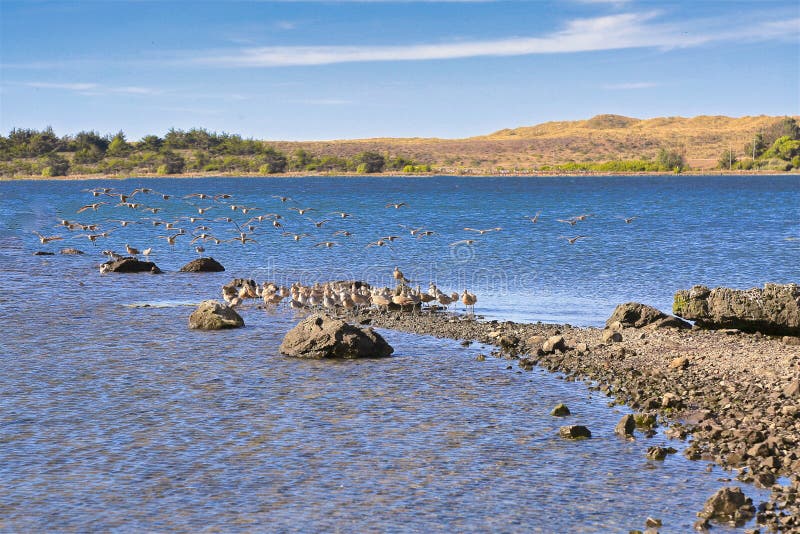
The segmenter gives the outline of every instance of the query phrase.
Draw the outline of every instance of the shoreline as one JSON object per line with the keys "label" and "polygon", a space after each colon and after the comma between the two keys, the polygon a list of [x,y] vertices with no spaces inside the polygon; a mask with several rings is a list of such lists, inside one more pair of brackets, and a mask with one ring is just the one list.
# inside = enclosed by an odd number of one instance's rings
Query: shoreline
{"label": "shoreline", "polygon": [[[737,480],[771,490],[770,500],[757,511],[758,524],[771,530],[800,533],[800,358],[800,346],[786,344],[779,338],[728,330],[622,328],[620,342],[603,341],[603,329],[552,324],[481,321],[451,314],[380,313],[368,310],[345,318],[362,325],[461,341],[465,344],[477,342],[496,347],[491,356],[515,360],[522,371],[538,366],[562,374],[567,381],[582,380],[611,397],[614,403],[627,405],[637,412],[651,414],[665,427],[667,436],[691,442],[683,453],[689,459],[713,462],[730,471]],[[555,335],[564,336],[565,350],[542,352],[541,341]],[[777,484],[780,476],[789,479],[789,485]]]}
{"label": "shoreline", "polygon": [[129,175],[80,174],[48,177],[36,175],[25,175],[12,177],[2,176],[0,182],[37,181],[127,180],[132,179],[182,179],[205,178],[261,178],[265,179],[278,178],[361,178],[365,177],[384,178],[395,178],[399,177],[416,178],[450,177],[471,178],[520,177],[538,178],[557,177],[664,176],[794,176],[800,177],[800,171],[740,171],[702,170],[684,171],[680,173],[655,171],[649,172],[597,172],[593,171],[577,172],[542,171],[520,172],[482,172],[478,170],[470,170],[462,173],[414,173],[392,172],[370,173],[326,173],[290,172],[274,174],[242,173],[186,173],[167,175],[148,173]]}

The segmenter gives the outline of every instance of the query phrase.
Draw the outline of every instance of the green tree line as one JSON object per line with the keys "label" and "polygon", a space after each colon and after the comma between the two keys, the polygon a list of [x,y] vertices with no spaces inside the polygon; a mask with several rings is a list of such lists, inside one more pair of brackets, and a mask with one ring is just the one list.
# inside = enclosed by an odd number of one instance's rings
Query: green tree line
{"label": "green tree line", "polygon": [[377,173],[382,171],[430,172],[432,167],[402,156],[388,157],[373,151],[366,151],[351,157],[316,154],[300,149],[288,155],[261,141],[243,138],[239,135],[213,132],[197,128],[186,131],[171,129],[165,136],[148,135],[135,142],[128,141],[124,132],[103,136],[94,131],[83,131],[73,135],[57,136],[50,127],[40,131],[33,129],[12,129],[8,136],[0,136],[0,176],[28,175],[61,176],[69,174],[114,174],[139,172],[169,175],[190,172],[237,172],[267,174],[301,171]]}

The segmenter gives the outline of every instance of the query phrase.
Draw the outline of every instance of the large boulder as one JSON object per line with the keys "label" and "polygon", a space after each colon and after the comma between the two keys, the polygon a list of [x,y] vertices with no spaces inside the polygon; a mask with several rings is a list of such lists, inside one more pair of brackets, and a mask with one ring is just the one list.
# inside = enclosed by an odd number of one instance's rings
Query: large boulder
{"label": "large boulder", "polygon": [[732,524],[738,526],[742,525],[752,518],[755,513],[755,508],[750,498],[745,496],[740,487],[724,487],[707,500],[702,511],[698,513],[700,517],[721,523]]}
{"label": "large boulder", "polygon": [[381,336],[370,328],[362,329],[335,318],[320,314],[309,316],[287,333],[282,342],[279,349],[281,353],[291,356],[314,359],[331,358],[344,358],[348,359],[385,357],[391,355],[394,350]]}
{"label": "large boulder", "polygon": [[765,284],[763,289],[738,290],[720,287],[712,290],[704,286],[695,286],[689,290],[677,291],[674,297],[673,312],[683,318],[695,321],[698,326],[715,329],[731,328],[745,331],[779,335],[800,335],[800,287],[796,284]]}
{"label": "large boulder", "polygon": [[651,306],[634,302],[628,302],[617,306],[611,316],[606,322],[606,327],[610,328],[617,323],[621,324],[624,327],[640,328],[648,326],[652,328],[688,328],[692,325],[676,317],[670,316]]}
{"label": "large boulder", "polygon": [[208,330],[217,330],[243,327],[244,323],[243,319],[234,309],[227,305],[215,300],[207,300],[202,302],[189,318],[189,328],[193,329]]}
{"label": "large boulder", "polygon": [[126,257],[108,261],[100,265],[100,272],[103,273],[113,272],[118,273],[132,273],[147,272],[157,274],[162,272],[155,263],[147,261],[142,261],[132,257]]}
{"label": "large boulder", "polygon": [[203,257],[191,261],[182,267],[180,268],[180,272],[221,272],[226,270],[221,264],[211,257]]}

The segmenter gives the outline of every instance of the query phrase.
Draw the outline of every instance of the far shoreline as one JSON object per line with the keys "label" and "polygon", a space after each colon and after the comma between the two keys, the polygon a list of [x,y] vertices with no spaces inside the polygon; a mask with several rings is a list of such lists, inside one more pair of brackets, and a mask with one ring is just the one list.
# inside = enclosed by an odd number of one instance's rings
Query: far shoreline
{"label": "far shoreline", "polygon": [[569,178],[573,177],[652,176],[771,176],[800,176],[799,171],[747,170],[732,172],[728,170],[691,170],[678,173],[662,171],[616,172],[602,172],[596,171],[574,172],[544,171],[485,173],[475,169],[457,173],[446,172],[416,173],[392,172],[368,173],[342,172],[332,173],[287,172],[271,174],[249,173],[222,173],[212,172],[169,174],[146,173],[129,175],[81,174],[58,176],[21,175],[12,177],[2,176],[0,182],[37,181],[69,181],[102,180],[152,179],[233,178],[361,178],[365,177],[384,178],[429,178],[440,177],[473,178],[523,177],[536,178],[559,177]]}

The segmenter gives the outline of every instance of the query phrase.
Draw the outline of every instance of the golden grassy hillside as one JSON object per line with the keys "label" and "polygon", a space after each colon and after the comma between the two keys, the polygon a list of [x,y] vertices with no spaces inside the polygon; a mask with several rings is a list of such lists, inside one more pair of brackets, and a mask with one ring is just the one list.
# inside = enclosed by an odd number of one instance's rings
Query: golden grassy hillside
{"label": "golden grassy hillside", "polygon": [[386,154],[410,157],[421,163],[429,163],[444,169],[468,168],[483,171],[494,171],[498,169],[531,169],[555,163],[603,161],[621,159],[653,158],[661,148],[680,151],[693,169],[713,168],[722,152],[730,147],[743,156],[743,147],[757,132],[767,130],[783,118],[774,116],[753,116],[734,118],[724,116],[668,117],[644,120],[616,115],[599,115],[587,120],[550,122],[537,125],[503,130],[484,136],[462,139],[412,138],[386,138],[308,142],[274,142],[276,148],[289,152],[302,148],[314,153],[349,157],[368,149]]}

